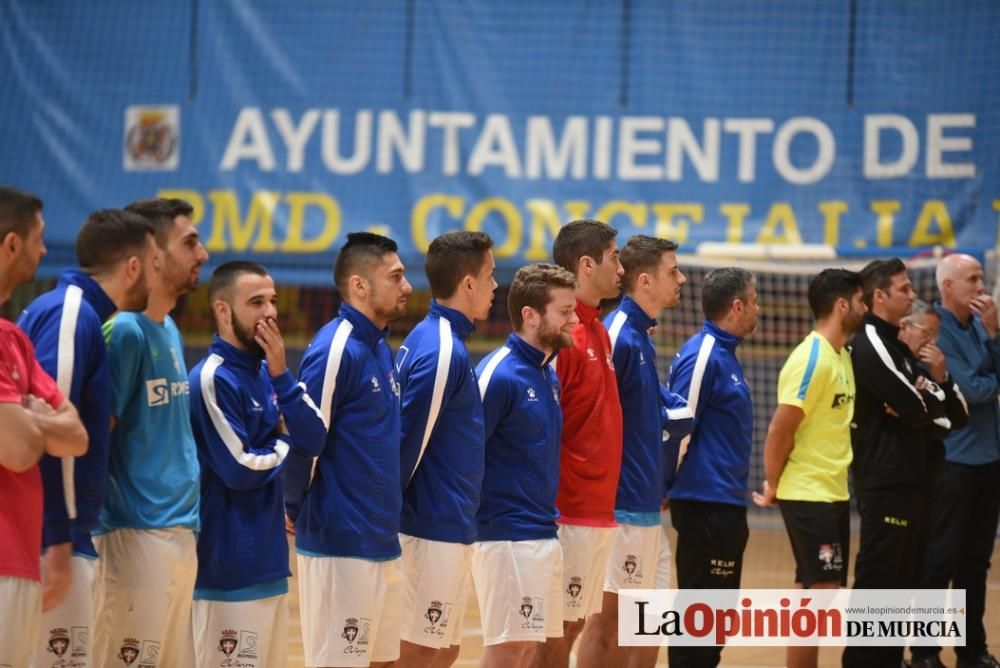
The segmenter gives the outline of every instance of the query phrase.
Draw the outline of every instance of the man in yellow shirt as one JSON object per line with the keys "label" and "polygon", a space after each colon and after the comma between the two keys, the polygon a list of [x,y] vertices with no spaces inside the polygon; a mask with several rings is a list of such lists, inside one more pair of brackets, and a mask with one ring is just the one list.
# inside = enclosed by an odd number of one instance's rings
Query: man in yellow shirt
{"label": "man in yellow shirt", "polygon": [[[762,493],[753,495],[754,502],[763,507],[779,503],[796,562],[796,586],[803,588],[835,588],[845,585],[850,536],[847,476],[852,457],[850,428],[855,400],[855,384],[852,363],[845,344],[860,326],[866,311],[859,274],[843,269],[826,269],[811,280],[808,291],[808,300],[817,325],[789,356],[778,378],[778,406],[771,421],[765,443],[764,463],[766,479]],[[818,647],[788,647],[787,668],[816,667]]]}

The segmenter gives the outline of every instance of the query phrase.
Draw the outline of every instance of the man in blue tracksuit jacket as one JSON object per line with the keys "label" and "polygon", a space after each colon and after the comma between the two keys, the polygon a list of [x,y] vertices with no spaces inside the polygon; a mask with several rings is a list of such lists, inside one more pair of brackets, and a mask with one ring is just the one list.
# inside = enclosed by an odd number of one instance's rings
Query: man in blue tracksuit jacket
{"label": "man in blue tracksuit jacket", "polygon": [[327,431],[321,453],[314,461],[290,454],[285,473],[286,510],[295,522],[301,621],[307,666],[353,666],[384,665],[399,657],[401,588],[399,522],[401,508],[399,388],[394,372],[392,354],[386,340],[388,323],[404,315],[410,288],[394,241],[373,233],[352,233],[336,259],[333,276],[344,301],[337,317],[317,332],[303,358],[300,376],[323,419]]}
{"label": "man in blue tracksuit jacket", "polygon": [[487,319],[497,284],[493,277],[495,268],[490,237],[482,232],[455,231],[439,236],[431,242],[424,265],[433,299],[429,314],[408,335],[397,353],[396,367],[401,396],[400,466],[403,500],[400,526],[404,583],[400,658],[396,666],[424,666],[431,662],[450,665],[458,656],[465,605],[470,593],[472,546],[476,535],[475,516],[479,503],[484,463],[483,411],[475,376],[464,342],[474,329],[474,322]]}
{"label": "man in blue tracksuit jacket", "polygon": [[[661,309],[674,307],[679,303],[681,286],[687,281],[678,266],[675,242],[637,234],[622,247],[620,258],[624,271],[622,280],[625,293],[618,308],[604,319],[609,334],[623,416],[623,455],[616,499],[616,531],[605,577],[602,609],[587,622],[599,626],[602,637],[614,638],[618,629],[618,590],[655,587],[659,559],[669,560],[670,556],[661,522],[663,488],[664,430],[675,440],[689,433],[693,425],[693,417],[684,399],[666,390],[660,382],[656,366],[656,349],[648,331],[657,324],[656,316]],[[603,655],[602,664],[624,665],[630,662],[629,655],[641,653],[612,643]],[[649,651],[644,663],[655,664],[655,653]]]}
{"label": "man in blue tracksuit jacket", "polygon": [[264,267],[252,262],[237,261],[224,264],[215,271],[209,285],[209,300],[218,329],[206,357],[190,371],[191,421],[201,467],[200,532],[198,539],[198,573],[194,592],[193,623],[197,664],[207,666],[226,658],[257,658],[264,665],[282,667],[287,663],[288,587],[289,568],[280,473],[290,449],[311,457],[319,454],[325,439],[325,427],[319,411],[302,384],[297,384],[286,366],[284,344],[276,322],[277,295],[273,281]]}
{"label": "man in blue tracksuit jacket", "polygon": [[[749,468],[753,435],[753,410],[751,393],[735,350],[756,328],[759,308],[754,274],[741,268],[720,268],[707,273],[702,288],[702,307],[706,319],[701,330],[683,344],[671,368],[669,389],[685,398],[696,419],[692,433],[680,441],[676,474],[668,490],[672,523],[677,532],[676,556],[678,588],[739,589],[743,554],[749,534],[746,515]],[[721,647],[668,647],[670,666],[717,666],[721,657]]]}
{"label": "man in blue tracksuit jacket", "polygon": [[106,488],[111,416],[111,388],[101,324],[116,310],[144,310],[150,293],[147,278],[151,274],[156,253],[152,227],[140,216],[120,210],[102,210],[91,214],[78,233],[75,249],[80,268],[63,271],[55,288],[37,298],[22,313],[17,324],[32,340],[39,363],[56,381],[63,394],[75,405],[91,442],[87,454],[79,458],[43,456],[40,465],[44,488],[44,549],[45,606],[56,605],[45,612],[37,657],[39,664],[52,661],[53,640],[66,639],[71,649],[66,655],[83,664],[89,660],[90,629],[93,622],[92,586],[97,555],[89,532],[97,526]]}
{"label": "man in blue tracksuit jacket", "polygon": [[477,368],[485,418],[486,460],[482,499],[477,515],[478,536],[472,568],[482,621],[484,647],[482,665],[519,668],[531,665],[534,653],[547,638],[563,636],[562,549],[557,537],[556,504],[560,467],[560,444],[563,424],[558,376],[551,363],[559,349],[573,345],[572,331],[579,321],[576,311],[575,275],[556,265],[530,265],[517,271],[508,295],[508,308],[514,329],[504,345],[484,358]]}

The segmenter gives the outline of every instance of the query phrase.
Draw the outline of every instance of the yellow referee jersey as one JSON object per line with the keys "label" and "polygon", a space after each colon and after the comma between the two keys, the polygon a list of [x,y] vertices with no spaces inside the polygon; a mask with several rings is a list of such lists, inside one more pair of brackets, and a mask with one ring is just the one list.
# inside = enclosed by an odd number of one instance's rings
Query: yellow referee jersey
{"label": "yellow referee jersey", "polygon": [[801,408],[805,415],[794,435],[794,445],[778,483],[776,493],[778,499],[829,502],[849,499],[847,480],[848,468],[852,460],[850,424],[853,417],[855,394],[855,382],[851,358],[845,347],[838,353],[824,337],[814,330],[799,344],[787,359],[780,373],[778,385],[778,403]]}

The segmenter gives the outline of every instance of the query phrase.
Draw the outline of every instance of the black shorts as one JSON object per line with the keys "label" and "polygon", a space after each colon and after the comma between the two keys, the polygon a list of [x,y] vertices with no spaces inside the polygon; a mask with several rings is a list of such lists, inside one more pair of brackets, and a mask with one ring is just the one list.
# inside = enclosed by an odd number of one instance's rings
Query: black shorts
{"label": "black shorts", "polygon": [[672,500],[670,510],[672,523],[678,534],[674,552],[677,566],[677,580],[679,588],[704,589],[738,589],[740,584],[744,553],[749,535],[746,506],[701,501],[681,500]]}
{"label": "black shorts", "polygon": [[850,519],[849,502],[820,502],[779,500],[779,505],[791,544],[796,563],[795,581],[807,589],[815,583],[837,583],[846,587],[850,546]]}

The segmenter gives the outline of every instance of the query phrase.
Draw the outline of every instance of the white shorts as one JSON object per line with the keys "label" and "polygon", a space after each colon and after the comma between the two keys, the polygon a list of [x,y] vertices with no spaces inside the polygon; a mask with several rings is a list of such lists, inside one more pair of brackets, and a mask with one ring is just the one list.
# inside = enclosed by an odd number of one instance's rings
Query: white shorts
{"label": "white shorts", "polygon": [[400,610],[403,588],[400,559],[376,562],[363,559],[339,557],[315,557],[299,554],[297,574],[300,603],[300,617],[306,666],[337,666],[366,667],[372,662],[395,661],[400,655]]}
{"label": "white shorts", "polygon": [[194,665],[193,637],[191,615],[193,593],[197,572],[196,537],[190,529],[170,528],[166,529],[120,529],[94,538],[96,548],[101,557],[97,563],[97,599],[93,643],[94,666],[103,667],[150,663],[163,667]]}
{"label": "white shorts", "polygon": [[404,585],[401,624],[401,639],[418,645],[440,649],[460,644],[465,612],[472,587],[471,569],[474,547],[470,545],[429,540],[400,534]]}
{"label": "white shorts", "polygon": [[666,527],[667,513],[661,513],[661,526],[660,524],[661,536],[657,564],[655,582],[655,588],[660,589],[668,589],[673,587],[672,577],[673,575],[673,557]]}
{"label": "white shorts", "polygon": [[18,577],[0,576],[0,634],[0,665],[13,667],[28,666],[34,656],[38,640],[41,616],[41,587],[38,582]]}
{"label": "white shorts", "polygon": [[207,600],[195,600],[193,604],[193,621],[195,650],[198,667],[220,666],[228,658],[233,664],[247,668],[283,668],[287,667],[289,614],[288,607],[288,594],[283,594],[261,599],[235,602]]}
{"label": "white shorts", "polygon": [[557,538],[519,541],[487,541],[476,544],[472,570],[481,616],[484,642],[486,646],[509,642],[528,641],[544,642],[546,638],[563,636],[562,597],[562,549]]}
{"label": "white shorts", "polygon": [[614,537],[603,585],[604,591],[616,593],[621,589],[641,589],[654,587],[663,530],[661,525],[643,526],[628,524],[619,524]]}
{"label": "white shorts", "polygon": [[80,668],[89,668],[92,664],[90,632],[93,628],[97,559],[73,554],[70,563],[72,581],[66,598],[56,607],[42,614],[40,635],[36,653],[36,666],[47,666],[60,659],[67,661]]}
{"label": "white shorts", "polygon": [[609,556],[617,527],[597,527],[559,524],[558,536],[563,552],[563,579],[564,621],[571,622],[585,619],[587,616],[601,611],[603,598],[602,589]]}

